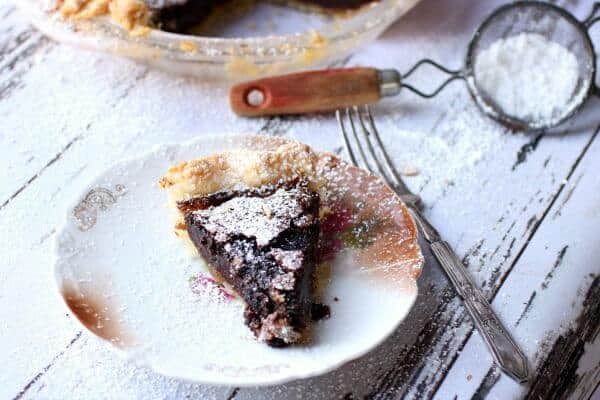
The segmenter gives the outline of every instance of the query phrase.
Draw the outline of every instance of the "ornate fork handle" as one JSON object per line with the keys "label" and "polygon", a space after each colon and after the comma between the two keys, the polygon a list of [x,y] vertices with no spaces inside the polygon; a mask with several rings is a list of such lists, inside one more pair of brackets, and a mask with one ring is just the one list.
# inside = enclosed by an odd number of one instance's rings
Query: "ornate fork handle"
{"label": "ornate fork handle", "polygon": [[499,319],[482,293],[475,285],[467,270],[447,242],[443,241],[437,232],[414,205],[408,201],[407,205],[411,214],[417,223],[435,256],[451,280],[459,296],[463,299],[468,311],[485,342],[491,350],[495,360],[502,370],[519,382],[525,382],[528,377],[528,361]]}

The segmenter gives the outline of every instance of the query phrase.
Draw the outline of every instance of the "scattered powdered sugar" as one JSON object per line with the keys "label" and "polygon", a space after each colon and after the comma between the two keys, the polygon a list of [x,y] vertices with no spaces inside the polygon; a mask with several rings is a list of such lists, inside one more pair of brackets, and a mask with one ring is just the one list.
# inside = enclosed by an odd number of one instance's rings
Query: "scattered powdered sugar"
{"label": "scattered powdered sugar", "polygon": [[579,75],[578,62],[574,54],[561,45],[536,33],[523,33],[503,39],[500,39],[477,55],[474,68],[476,84],[508,115],[521,119],[531,121],[549,120],[564,115],[577,87]]}
{"label": "scattered powdered sugar", "polygon": [[232,301],[236,296],[230,293],[224,286],[225,285],[219,283],[214,279],[204,274],[201,273],[194,276],[190,277],[189,282],[191,291],[196,294],[203,296],[209,299],[213,299],[217,301]]}
{"label": "scattered powdered sugar", "polygon": [[239,197],[231,199],[220,205],[207,210],[201,210],[193,212],[204,221],[204,227],[208,230],[216,233],[219,240],[226,241],[227,237],[242,234],[247,237],[255,237],[259,247],[267,245],[282,232],[290,226],[290,221],[301,215],[303,211],[302,202],[308,195],[295,189],[287,190],[279,189],[272,195],[265,197]]}

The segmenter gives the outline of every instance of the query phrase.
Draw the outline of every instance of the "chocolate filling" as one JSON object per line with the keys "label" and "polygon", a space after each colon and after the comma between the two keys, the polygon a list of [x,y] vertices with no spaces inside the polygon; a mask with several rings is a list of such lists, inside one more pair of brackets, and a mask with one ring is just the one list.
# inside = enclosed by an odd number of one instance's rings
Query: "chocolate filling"
{"label": "chocolate filling", "polygon": [[[215,7],[224,5],[234,0],[147,0],[148,7],[153,11],[152,22],[161,30],[178,33],[185,33],[198,24],[212,12]],[[340,11],[356,9],[366,4],[373,2],[375,0],[294,0],[300,4],[314,5],[322,8],[326,10]]]}
{"label": "chocolate filling", "polygon": [[311,313],[313,280],[319,233],[319,196],[310,190],[306,182],[295,182],[264,186],[256,189],[223,191],[177,203],[184,214],[188,233],[200,253],[212,268],[237,291],[247,304],[244,315],[246,323],[258,339],[274,346],[283,346],[301,341]]}

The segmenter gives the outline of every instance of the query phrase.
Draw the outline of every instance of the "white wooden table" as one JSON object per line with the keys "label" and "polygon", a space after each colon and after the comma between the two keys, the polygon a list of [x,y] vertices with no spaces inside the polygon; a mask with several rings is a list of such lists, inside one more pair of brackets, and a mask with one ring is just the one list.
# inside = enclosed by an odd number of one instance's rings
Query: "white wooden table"
{"label": "white wooden table", "polygon": [[[83,189],[88,181],[118,159],[140,152],[155,144],[184,140],[203,134],[252,132],[295,137],[317,148],[341,152],[341,141],[333,116],[302,117],[243,120],[228,112],[226,85],[176,77],[121,59],[83,51],[52,42],[33,29],[7,0],[0,0],[0,224],[0,398],[81,399],[109,398],[230,399],[425,399],[600,398],[600,176],[600,101],[593,99],[576,119],[555,133],[532,135],[511,133],[480,115],[462,84],[453,84],[437,98],[426,102],[407,93],[374,107],[377,120],[399,168],[416,166],[420,174],[406,180],[424,199],[427,215],[456,249],[530,359],[534,376],[528,385],[519,385],[499,373],[465,310],[436,263],[429,257],[420,283],[420,296],[408,319],[389,340],[368,355],[322,377],[269,388],[244,389],[177,382],[124,362],[65,313],[53,284],[52,267],[53,236],[68,203]],[[346,60],[344,64],[407,68],[424,55],[458,68],[473,28],[499,1],[427,0],[387,31],[378,41]],[[581,17],[591,8],[591,1],[568,0],[560,2]],[[434,85],[436,76],[425,71],[416,78],[419,85]],[[593,33],[600,47],[600,23]]]}

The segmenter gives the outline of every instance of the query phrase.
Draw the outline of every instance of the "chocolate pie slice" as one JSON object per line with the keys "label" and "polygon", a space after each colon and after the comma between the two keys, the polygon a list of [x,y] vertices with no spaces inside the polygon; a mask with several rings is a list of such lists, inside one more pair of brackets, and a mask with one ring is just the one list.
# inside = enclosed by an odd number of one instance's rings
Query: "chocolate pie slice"
{"label": "chocolate pie slice", "polygon": [[177,206],[183,215],[189,236],[199,252],[213,270],[237,291],[246,303],[244,315],[246,323],[260,341],[278,347],[300,342],[308,322],[312,301],[312,291],[319,231],[319,195],[310,190],[306,181],[290,182],[264,185],[260,187],[240,190],[222,190],[211,194],[177,202]]}
{"label": "chocolate pie slice", "polygon": [[400,199],[379,179],[344,162],[332,154],[315,152],[308,145],[279,137],[250,136],[232,138],[231,150],[180,162],[170,166],[158,183],[168,196],[168,203],[173,212],[174,232],[194,254],[200,253],[214,273],[230,284],[246,303],[245,317],[248,325],[258,338],[274,346],[308,342],[309,307],[312,321],[327,316],[327,308],[313,303],[321,299],[320,285],[329,281],[325,268],[315,272],[317,240],[319,247],[319,261],[332,260],[343,247],[360,266],[360,273],[381,281],[382,285],[401,286],[419,276],[423,262],[417,239],[417,228]]}

